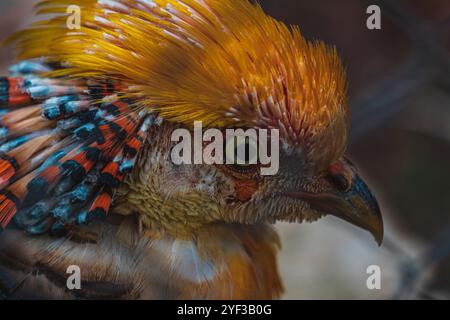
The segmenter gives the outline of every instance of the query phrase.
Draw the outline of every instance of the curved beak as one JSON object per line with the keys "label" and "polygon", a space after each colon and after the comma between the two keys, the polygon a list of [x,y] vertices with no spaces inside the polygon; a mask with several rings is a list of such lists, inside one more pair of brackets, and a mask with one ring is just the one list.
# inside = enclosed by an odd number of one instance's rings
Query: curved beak
{"label": "curved beak", "polygon": [[352,186],[350,190],[344,193],[339,192],[321,193],[316,194],[304,192],[292,192],[287,195],[298,198],[306,202],[314,209],[325,214],[333,215],[361,228],[371,233],[374,237],[379,246],[383,243],[384,231],[383,220],[378,203],[367,186],[359,176],[355,175],[352,182]]}

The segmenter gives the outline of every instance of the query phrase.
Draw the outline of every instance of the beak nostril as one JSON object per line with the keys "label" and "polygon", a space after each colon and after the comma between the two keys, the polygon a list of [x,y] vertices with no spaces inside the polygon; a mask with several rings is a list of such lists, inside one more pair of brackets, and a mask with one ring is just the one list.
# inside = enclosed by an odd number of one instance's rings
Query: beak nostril
{"label": "beak nostril", "polygon": [[330,176],[329,174],[329,179],[334,186],[341,192],[349,192],[352,186],[351,181],[349,181],[345,175],[341,174],[331,174]]}
{"label": "beak nostril", "polygon": [[353,175],[350,169],[343,162],[339,162],[332,165],[328,168],[327,177],[328,179],[337,190],[337,191],[345,193],[350,191],[353,186],[352,178],[353,180]]}

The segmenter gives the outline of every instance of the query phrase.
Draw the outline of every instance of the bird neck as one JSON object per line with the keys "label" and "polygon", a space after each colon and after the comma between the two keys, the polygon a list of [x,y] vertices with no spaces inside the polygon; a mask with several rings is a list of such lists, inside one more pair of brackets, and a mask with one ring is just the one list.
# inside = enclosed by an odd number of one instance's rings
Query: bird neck
{"label": "bird neck", "polygon": [[180,297],[186,299],[206,298],[211,299],[270,299],[279,298],[283,290],[277,267],[276,255],[280,244],[276,233],[271,226],[263,224],[259,225],[247,225],[214,223],[198,229],[189,239],[179,239],[161,232],[145,231],[144,235],[152,240],[152,248],[161,254],[171,267],[172,272],[183,285],[179,286]]}

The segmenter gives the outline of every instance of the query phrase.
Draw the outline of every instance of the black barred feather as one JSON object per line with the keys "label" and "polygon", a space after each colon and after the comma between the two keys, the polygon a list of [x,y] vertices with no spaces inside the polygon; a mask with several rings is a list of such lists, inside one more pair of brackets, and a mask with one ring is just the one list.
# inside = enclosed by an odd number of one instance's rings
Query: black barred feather
{"label": "black barred feather", "polygon": [[38,61],[24,61],[10,68],[11,77],[0,78],[0,227],[5,229],[14,217],[17,225],[32,234],[50,233],[61,234],[73,224],[84,224],[97,217],[105,216],[110,209],[115,191],[133,168],[150,126],[156,123],[158,118],[133,106],[133,101],[122,98],[119,92],[120,85],[110,81],[99,83],[89,80],[51,79],[39,76],[52,70],[51,66]]}

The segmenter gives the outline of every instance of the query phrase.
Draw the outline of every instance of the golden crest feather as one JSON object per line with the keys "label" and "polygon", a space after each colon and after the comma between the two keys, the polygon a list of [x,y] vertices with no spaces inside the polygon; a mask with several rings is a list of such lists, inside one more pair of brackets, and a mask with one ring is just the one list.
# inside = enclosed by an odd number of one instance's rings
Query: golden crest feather
{"label": "golden crest feather", "polygon": [[223,127],[225,126],[278,128],[284,141],[307,151],[319,169],[340,157],[344,151],[347,140],[349,120],[346,95],[346,78],[344,69],[335,49],[320,42],[307,42],[296,27],[290,27],[266,15],[260,7],[245,0],[224,1],[220,0],[80,0],[82,26],[80,30],[69,30],[66,25],[67,9],[73,0],[47,0],[37,6],[39,14],[53,16],[47,20],[38,22],[15,36],[19,59],[42,58],[63,64],[66,68],[53,72],[52,76],[107,78],[113,78],[125,83],[128,88],[123,93],[136,100],[138,105],[157,112],[165,118],[191,125],[194,120],[203,121],[204,125]]}

